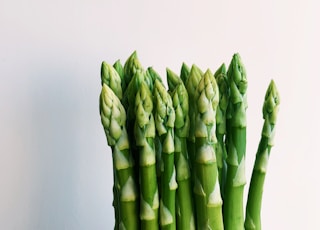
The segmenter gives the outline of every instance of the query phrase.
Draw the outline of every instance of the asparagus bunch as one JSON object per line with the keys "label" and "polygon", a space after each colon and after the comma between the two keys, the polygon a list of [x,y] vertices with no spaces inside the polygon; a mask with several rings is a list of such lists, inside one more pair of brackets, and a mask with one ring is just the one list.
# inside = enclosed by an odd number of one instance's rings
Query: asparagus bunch
{"label": "asparagus bunch", "polygon": [[261,230],[260,216],[264,181],[269,157],[274,138],[275,126],[279,104],[279,95],[273,81],[269,84],[263,107],[264,124],[251,179],[246,207],[246,215],[244,220],[243,194],[245,183],[246,135],[247,83],[246,72],[238,53],[234,55],[227,70],[223,63],[213,75],[209,69],[204,74],[195,64],[190,68],[183,62],[180,72],[180,77],[167,68],[167,90],[158,73],[151,67],[143,68],[135,51],[126,61],[123,67],[119,60],[112,65],[103,62],[101,68],[101,78],[102,90],[100,96],[100,115],[108,143],[112,150],[114,184],[113,188],[115,216],[115,229],[160,229],[191,229]]}

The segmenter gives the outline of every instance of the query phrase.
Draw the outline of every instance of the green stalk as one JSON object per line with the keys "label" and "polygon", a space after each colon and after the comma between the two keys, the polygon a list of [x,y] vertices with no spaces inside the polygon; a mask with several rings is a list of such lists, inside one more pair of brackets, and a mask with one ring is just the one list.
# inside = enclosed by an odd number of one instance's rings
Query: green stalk
{"label": "green stalk", "polygon": [[197,216],[197,229],[208,229],[223,230],[222,201],[218,176],[217,160],[215,151],[217,142],[216,135],[216,111],[219,101],[219,90],[213,75],[208,69],[201,79],[196,90],[195,98],[196,106],[195,139],[196,151],[194,168],[195,174],[194,190]]}
{"label": "green stalk", "polygon": [[126,116],[125,111],[119,99],[110,87],[105,84],[103,84],[100,96],[100,111],[101,121],[104,128],[108,144],[112,149],[115,185],[118,203],[118,221],[117,219],[115,229],[130,229],[134,230],[139,229],[139,219],[137,214],[138,210],[138,197],[133,167],[134,163],[130,151],[130,145],[125,125],[126,121]]}
{"label": "green stalk", "polygon": [[176,179],[176,175],[174,163],[174,129],[175,113],[172,105],[172,101],[170,96],[166,90],[164,86],[160,81],[156,80],[154,87],[154,102],[155,108],[154,112],[156,129],[158,134],[160,138],[162,148],[161,157],[161,170],[160,193],[160,225],[161,229],[170,229],[172,230],[176,228],[175,205],[175,195],[177,187]]}
{"label": "green stalk", "polygon": [[187,144],[186,139],[189,133],[190,124],[189,113],[189,107],[188,94],[186,89],[181,79],[174,73],[171,70],[167,69],[167,80],[169,87],[169,93],[171,96],[176,116],[175,122],[174,133],[174,141],[176,174],[176,178],[178,186],[176,193],[176,215],[177,229],[190,230],[195,229],[194,207],[192,190],[191,183],[191,175],[189,166],[188,161],[189,161],[188,156]]}
{"label": "green stalk", "polygon": [[227,114],[229,124],[227,124],[227,149],[228,153],[227,160],[227,174],[224,192],[224,204],[223,209],[225,229],[228,230],[244,230],[243,197],[243,191],[246,183],[245,172],[246,133],[246,119],[247,97],[246,91],[247,85],[246,73],[240,58],[239,54],[235,54],[233,57],[227,73],[228,79],[229,80],[230,94],[229,108],[227,110],[229,114]]}
{"label": "green stalk", "polygon": [[216,136],[218,141],[216,151],[218,171],[219,171],[219,180],[222,197],[223,195],[223,191],[225,182],[226,172],[226,162],[227,154],[225,142],[226,132],[226,113],[228,105],[229,97],[229,88],[227,80],[225,64],[222,64],[219,68],[214,74],[219,90],[219,103],[217,108],[216,119]]}
{"label": "green stalk", "polygon": [[[195,92],[198,85],[202,76],[203,76],[203,72],[195,65],[192,65],[190,72],[190,74],[185,84],[188,93],[189,101],[189,110],[190,124],[190,128],[189,135],[187,139],[187,144],[189,152],[189,156],[190,162],[189,160],[190,165],[191,173],[193,173],[193,168],[195,153],[195,136],[194,132],[195,128],[196,106],[194,96],[195,96]],[[193,181],[193,177],[192,175],[192,179]]]}
{"label": "green stalk", "polygon": [[245,230],[261,230],[261,207],[263,191],[264,182],[267,170],[267,167],[271,149],[274,143],[275,129],[280,100],[279,94],[276,87],[274,81],[271,81],[268,87],[265,97],[263,108],[263,114],[264,122],[260,141],[256,156],[254,167],[252,173],[248,196],[246,209]]}
{"label": "green stalk", "polygon": [[140,208],[141,230],[155,230],[159,228],[158,222],[159,204],[158,189],[156,171],[156,158],[154,142],[155,134],[155,127],[154,118],[152,113],[153,109],[152,95],[146,83],[143,81],[135,97],[135,115],[136,117],[134,125],[134,133],[136,146],[138,147],[139,157],[139,168],[140,194]]}

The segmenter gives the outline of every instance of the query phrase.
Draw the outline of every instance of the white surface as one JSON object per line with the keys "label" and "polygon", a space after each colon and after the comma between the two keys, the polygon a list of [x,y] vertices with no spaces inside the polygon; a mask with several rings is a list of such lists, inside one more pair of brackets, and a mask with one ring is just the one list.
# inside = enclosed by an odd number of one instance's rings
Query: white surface
{"label": "white surface", "polygon": [[239,52],[247,69],[249,88],[247,168],[249,177],[262,125],[261,108],[265,91],[271,77],[275,80],[281,95],[281,105],[276,136],[276,143],[270,159],[263,200],[263,229],[316,229],[320,227],[319,149],[317,141],[319,137],[319,60],[319,3],[315,1],[154,1],[78,1],[64,0],[48,1],[32,0],[28,1],[2,0],[0,4],[0,153],[0,228],[8,230],[111,229],[113,224],[112,193],[112,171],[110,151],[106,143],[98,112],[98,96],[100,92],[100,65],[103,60],[112,63],[118,59],[123,62],[136,49],[144,67],[152,65],[165,78],[165,66],[178,72],[183,61],[190,65],[194,62],[203,69],[210,67],[213,71],[223,62],[229,63],[234,52]]}

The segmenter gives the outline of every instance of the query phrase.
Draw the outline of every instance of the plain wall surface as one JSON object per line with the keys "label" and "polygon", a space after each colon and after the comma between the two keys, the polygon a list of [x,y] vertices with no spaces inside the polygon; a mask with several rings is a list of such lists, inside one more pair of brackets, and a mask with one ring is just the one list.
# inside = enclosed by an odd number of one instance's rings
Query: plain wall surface
{"label": "plain wall surface", "polygon": [[319,93],[319,10],[320,4],[316,1],[189,1],[122,1],[82,0],[78,1],[64,0],[49,1],[31,0],[27,1],[1,0],[0,5],[0,225],[1,230],[93,230],[112,229],[114,221],[112,203],[112,173],[111,152],[103,132],[98,110],[98,99],[100,92],[100,65],[103,60],[113,64],[118,58],[123,63],[135,49],[143,66],[153,66],[165,79],[165,67],[169,68],[178,73],[183,61],[189,65],[196,64],[204,70],[209,67],[214,72],[224,61],[228,66],[234,52],[239,52],[247,70],[248,85],[247,176],[248,183],[260,135],[262,123],[262,105],[265,92],[271,78],[275,80],[281,95],[281,103],[275,141],[268,167],[263,200],[262,222],[264,229],[319,229],[320,198],[319,175]]}

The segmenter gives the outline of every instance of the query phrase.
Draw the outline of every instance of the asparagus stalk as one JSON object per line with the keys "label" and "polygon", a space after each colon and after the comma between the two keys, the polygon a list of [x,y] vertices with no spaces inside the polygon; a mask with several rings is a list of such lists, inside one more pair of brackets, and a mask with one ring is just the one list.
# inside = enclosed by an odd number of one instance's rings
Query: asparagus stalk
{"label": "asparagus stalk", "polygon": [[254,167],[252,173],[248,196],[246,209],[245,230],[261,230],[261,207],[263,191],[264,182],[267,170],[267,166],[270,154],[271,149],[274,143],[275,128],[279,106],[280,100],[279,94],[276,87],[274,81],[271,81],[268,87],[265,97],[263,108],[263,114],[264,122],[260,141],[256,156]]}
{"label": "asparagus stalk", "polygon": [[175,113],[172,104],[172,100],[170,96],[166,90],[163,84],[157,79],[154,86],[154,100],[155,108],[154,112],[155,116],[155,123],[157,132],[160,138],[162,148],[161,157],[161,170],[160,193],[160,223],[161,229],[176,229],[175,204],[175,193],[177,188],[175,167],[174,164],[174,131]]}
{"label": "asparagus stalk", "polygon": [[195,127],[195,122],[196,110],[195,112],[196,103],[194,98],[196,89],[198,85],[203,74],[203,73],[196,65],[192,65],[190,72],[190,74],[185,84],[188,93],[189,99],[189,106],[190,128],[189,135],[187,139],[187,144],[189,152],[190,166],[191,171],[193,174],[193,169],[195,150],[195,137],[194,133]]}
{"label": "asparagus stalk", "polygon": [[155,127],[154,118],[152,112],[153,108],[152,96],[148,86],[143,81],[135,97],[135,115],[136,117],[134,125],[134,132],[137,148],[138,146],[139,158],[139,170],[140,192],[141,193],[140,200],[140,209],[141,229],[146,230],[153,230],[158,229],[158,216],[159,202],[157,182],[156,171],[156,159],[154,142],[155,134]]}
{"label": "asparagus stalk", "polygon": [[[101,85],[105,84],[109,86],[110,88],[116,95],[120,100],[122,99],[121,78],[113,67],[104,61],[103,60],[101,67]],[[112,197],[114,198],[113,203],[115,214],[115,230],[119,229],[119,217],[120,219],[119,210],[119,192],[116,185],[117,181],[116,175],[115,168],[113,168],[113,175],[114,179],[113,192],[114,196]]]}
{"label": "asparagus stalk", "polygon": [[224,206],[223,208],[225,228],[227,230],[239,230],[244,228],[243,199],[243,191],[246,183],[245,172],[246,133],[246,119],[247,97],[246,91],[247,85],[246,72],[240,58],[239,54],[234,54],[230,65],[227,74],[229,82],[230,91],[229,112],[229,121],[227,133],[227,149],[228,153],[227,160],[227,175],[224,193]]}
{"label": "asparagus stalk", "polygon": [[176,178],[178,185],[176,193],[176,215],[177,229],[190,230],[195,228],[194,208],[192,191],[191,184],[191,177],[190,170],[188,162],[188,157],[187,144],[186,139],[189,133],[190,124],[189,113],[189,105],[188,94],[184,85],[181,79],[173,72],[169,69],[167,69],[167,80],[169,87],[169,93],[171,96],[176,116],[175,122],[174,133],[174,141],[176,174]]}
{"label": "asparagus stalk", "polygon": [[201,79],[197,88],[195,96],[196,106],[195,139],[196,151],[194,168],[195,174],[194,190],[197,216],[197,229],[208,229],[223,230],[222,202],[218,177],[217,160],[216,162],[215,146],[217,142],[215,131],[216,131],[216,111],[218,104],[219,96],[218,87],[214,77],[210,70],[207,70]]}
{"label": "asparagus stalk", "polygon": [[133,168],[134,164],[132,157],[129,150],[130,147],[127,133],[125,125],[126,121],[126,116],[125,111],[119,99],[107,84],[103,84],[100,96],[100,111],[101,121],[104,128],[108,144],[112,149],[115,182],[118,199],[118,207],[119,209],[117,214],[119,219],[116,222],[115,229],[130,229],[134,230],[139,229],[139,219],[137,215],[138,209],[138,196],[136,188],[136,181],[135,181]]}
{"label": "asparagus stalk", "polygon": [[222,197],[223,195],[223,190],[225,181],[226,173],[226,162],[227,154],[225,142],[226,130],[226,111],[228,106],[229,96],[229,88],[227,80],[225,64],[222,64],[219,68],[214,74],[219,90],[219,103],[217,108],[216,119],[216,136],[218,141],[216,151],[217,163],[219,174],[219,180]]}

